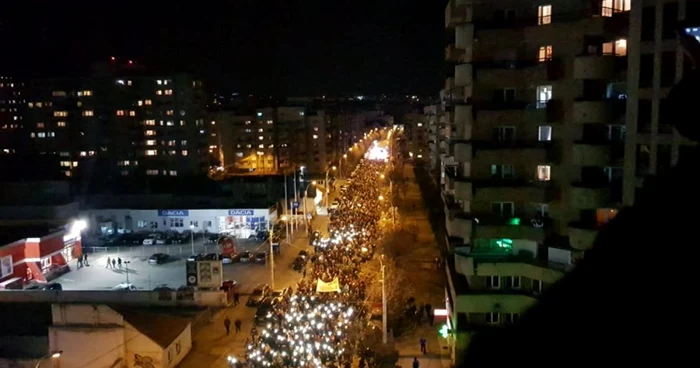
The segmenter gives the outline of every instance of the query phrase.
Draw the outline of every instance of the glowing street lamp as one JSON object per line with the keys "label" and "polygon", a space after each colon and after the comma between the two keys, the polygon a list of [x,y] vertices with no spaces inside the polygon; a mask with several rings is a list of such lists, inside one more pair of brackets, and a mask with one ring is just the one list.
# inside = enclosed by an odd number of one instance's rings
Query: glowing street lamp
{"label": "glowing street lamp", "polygon": [[326,171],[325,180],[325,188],[326,194],[325,203],[325,207],[328,207],[328,199],[330,191],[329,182],[329,174],[332,169],[333,171],[337,170],[337,167],[336,166],[332,166]]}
{"label": "glowing street lamp", "polygon": [[41,364],[41,362],[45,360],[50,358],[53,359],[57,359],[61,356],[63,351],[55,351],[51,353],[50,353],[47,355],[38,360],[35,366],[35,368],[39,368]]}

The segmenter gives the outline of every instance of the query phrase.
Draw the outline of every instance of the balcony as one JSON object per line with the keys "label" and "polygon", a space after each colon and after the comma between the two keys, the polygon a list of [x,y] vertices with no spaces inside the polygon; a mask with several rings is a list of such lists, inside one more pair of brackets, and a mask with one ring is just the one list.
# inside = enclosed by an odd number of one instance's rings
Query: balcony
{"label": "balcony", "polygon": [[455,78],[454,82],[456,86],[471,86],[473,82],[473,69],[471,64],[460,64],[455,66]]}
{"label": "balcony", "polygon": [[580,181],[576,181],[572,183],[571,194],[572,202],[571,204],[573,208],[584,209],[589,209],[603,207],[615,206],[619,205],[622,199],[622,181],[612,181],[602,178],[597,180],[587,179]]}
{"label": "balcony", "polygon": [[609,79],[613,77],[615,73],[616,59],[615,55],[580,55],[575,57],[574,62],[574,79]]}
{"label": "balcony", "polygon": [[626,100],[614,99],[590,99],[576,99],[573,104],[573,121],[578,124],[599,123],[603,124],[613,122],[622,118],[624,115],[626,104]]}
{"label": "balcony", "polygon": [[470,214],[473,221],[474,231],[474,239],[492,239],[497,238],[520,239],[526,239],[540,242],[544,240],[544,230],[550,227],[552,223],[551,219],[547,217],[536,216],[530,216],[523,214],[516,214],[512,217],[503,217],[492,214]]}
{"label": "balcony", "polygon": [[569,241],[572,248],[579,250],[587,250],[591,248],[598,232],[598,228],[596,224],[581,222],[570,222],[568,228]]}
{"label": "balcony", "polygon": [[462,61],[465,54],[465,49],[459,48],[454,45],[448,45],[445,49],[445,59],[446,61],[458,63]]}
{"label": "balcony", "polygon": [[445,12],[445,28],[452,28],[460,24],[465,23],[469,21],[468,12],[468,8],[465,4],[461,4],[461,1],[457,0],[451,0],[446,7]]}
{"label": "balcony", "polygon": [[624,166],[624,142],[616,141],[606,141],[584,140],[582,141],[575,141],[573,147],[573,164],[581,166],[597,166],[601,167],[608,166]]}

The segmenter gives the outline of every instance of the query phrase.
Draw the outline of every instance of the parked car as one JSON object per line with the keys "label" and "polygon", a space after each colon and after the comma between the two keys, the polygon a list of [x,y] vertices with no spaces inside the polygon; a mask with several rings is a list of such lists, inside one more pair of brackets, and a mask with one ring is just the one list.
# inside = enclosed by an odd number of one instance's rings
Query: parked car
{"label": "parked car", "polygon": [[204,256],[204,253],[197,253],[199,254],[192,255],[187,258],[187,261],[193,261],[202,260]]}
{"label": "parked car", "polygon": [[267,258],[267,253],[265,252],[259,252],[254,255],[254,262],[257,263],[265,263]]}
{"label": "parked car", "polygon": [[259,305],[262,300],[267,297],[270,292],[270,286],[266,284],[259,284],[253,291],[248,299],[246,303],[247,306],[254,306]]}
{"label": "parked car", "polygon": [[149,257],[148,262],[150,264],[161,264],[165,263],[169,259],[169,255],[162,253],[154,253],[153,255]]}
{"label": "parked car", "polygon": [[247,263],[251,262],[253,256],[251,252],[247,251],[243,251],[245,252],[241,253],[240,260],[241,263]]}
{"label": "parked car", "polygon": [[269,321],[274,315],[274,309],[279,301],[279,299],[272,297],[268,297],[263,299],[260,303],[257,311],[254,318],[255,324],[263,324]]}
{"label": "parked car", "polygon": [[119,291],[134,291],[138,289],[132,284],[130,283],[121,283],[112,288],[112,290]]}
{"label": "parked car", "polygon": [[334,210],[338,209],[340,204],[338,200],[336,200],[338,199],[334,200],[330,206],[331,211],[332,210]]}
{"label": "parked car", "polygon": [[169,287],[166,285],[161,285],[154,288],[153,291],[174,291],[174,289]]}
{"label": "parked car", "polygon": [[307,251],[303,250],[302,250],[298,252],[298,257],[303,257],[307,259],[309,258],[309,255]]}
{"label": "parked car", "polygon": [[288,287],[283,289],[274,291],[269,295],[272,297],[280,299],[286,296],[290,296],[292,295],[292,291],[291,287]]}
{"label": "parked car", "polygon": [[62,290],[62,285],[59,283],[36,283],[34,284],[29,286],[24,289],[25,290],[45,291],[53,290],[58,291]]}
{"label": "parked car", "polygon": [[143,239],[142,244],[145,245],[155,245],[156,243],[157,239],[159,239],[159,235],[157,234],[150,234]]}

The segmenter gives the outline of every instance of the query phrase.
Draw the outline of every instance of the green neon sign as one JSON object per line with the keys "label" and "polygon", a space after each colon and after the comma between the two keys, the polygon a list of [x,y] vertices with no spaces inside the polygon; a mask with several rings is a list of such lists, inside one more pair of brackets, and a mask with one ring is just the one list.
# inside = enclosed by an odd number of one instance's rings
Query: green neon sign
{"label": "green neon sign", "polygon": [[446,324],[443,324],[440,329],[439,332],[439,333],[443,338],[447,338],[450,333],[450,330]]}

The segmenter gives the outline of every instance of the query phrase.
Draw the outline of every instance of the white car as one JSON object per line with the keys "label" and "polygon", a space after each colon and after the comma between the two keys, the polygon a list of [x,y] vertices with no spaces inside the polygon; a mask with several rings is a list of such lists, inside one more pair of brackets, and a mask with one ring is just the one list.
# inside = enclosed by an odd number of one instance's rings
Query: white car
{"label": "white car", "polygon": [[334,210],[338,209],[339,205],[339,203],[337,200],[335,201],[331,204],[330,209]]}
{"label": "white car", "polygon": [[112,288],[112,290],[119,291],[134,291],[138,289],[132,284],[130,283],[121,283]]}
{"label": "white car", "polygon": [[156,234],[153,234],[149,235],[145,238],[144,239],[142,244],[145,245],[154,245],[159,238],[160,237]]}

